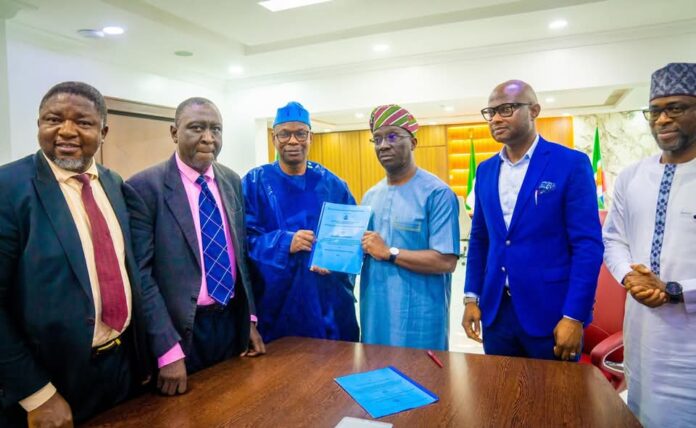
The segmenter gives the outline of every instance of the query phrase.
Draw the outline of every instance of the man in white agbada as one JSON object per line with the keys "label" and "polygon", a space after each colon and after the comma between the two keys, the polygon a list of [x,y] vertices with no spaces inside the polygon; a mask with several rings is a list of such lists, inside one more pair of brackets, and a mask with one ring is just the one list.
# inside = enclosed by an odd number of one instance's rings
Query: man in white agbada
{"label": "man in white agbada", "polygon": [[623,284],[631,296],[627,299],[624,325],[625,367],[628,384],[628,405],[645,427],[696,427],[696,63],[673,63],[655,72],[652,77],[649,109],[644,111],[654,137],[662,153],[630,166],[620,174],[615,185],[614,202],[604,227],[605,261],[615,278]]}

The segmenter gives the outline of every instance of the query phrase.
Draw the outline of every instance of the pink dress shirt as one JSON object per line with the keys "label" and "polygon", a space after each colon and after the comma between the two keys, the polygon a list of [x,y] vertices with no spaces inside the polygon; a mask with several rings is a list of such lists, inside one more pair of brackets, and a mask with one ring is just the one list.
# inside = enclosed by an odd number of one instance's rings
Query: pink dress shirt
{"label": "pink dress shirt", "polygon": [[[196,181],[201,174],[197,171],[185,164],[179,157],[177,152],[175,157],[180,174],[187,196],[193,219],[197,237],[201,236],[199,205],[198,204],[201,190]],[[228,252],[231,264],[233,280],[236,280],[236,265],[235,252],[232,242],[230,229],[224,207],[217,184],[215,180],[213,168],[210,166],[203,175],[210,190],[221,213],[226,240],[228,244]],[[158,365],[160,368],[184,357],[184,353],[179,344],[158,359]],[[206,276],[201,274],[201,284],[197,302],[198,306],[204,306],[216,303],[209,295],[207,285]],[[199,238],[198,243],[200,259],[200,266],[205,267],[204,263],[202,243]],[[254,322],[258,321],[253,314],[250,319]]]}

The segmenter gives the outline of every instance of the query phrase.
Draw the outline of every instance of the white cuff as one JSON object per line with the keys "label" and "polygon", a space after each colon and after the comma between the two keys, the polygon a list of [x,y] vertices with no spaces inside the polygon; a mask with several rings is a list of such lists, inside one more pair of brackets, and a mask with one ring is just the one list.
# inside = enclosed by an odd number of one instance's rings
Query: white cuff
{"label": "white cuff", "polygon": [[34,410],[46,403],[57,391],[55,387],[50,382],[42,388],[36,392],[22,400],[19,401],[19,403],[27,413]]}

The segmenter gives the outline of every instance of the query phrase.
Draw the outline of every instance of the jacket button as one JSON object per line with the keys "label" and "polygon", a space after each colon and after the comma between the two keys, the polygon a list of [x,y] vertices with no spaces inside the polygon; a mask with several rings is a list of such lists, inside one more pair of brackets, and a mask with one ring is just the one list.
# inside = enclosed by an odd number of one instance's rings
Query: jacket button
{"label": "jacket button", "polygon": [[511,245],[511,241],[510,240],[506,240],[505,242],[506,246],[510,246]]}
{"label": "jacket button", "polygon": [[502,268],[501,266],[501,271],[504,272],[506,272],[506,268],[503,266]]}
{"label": "jacket button", "polygon": [[94,324],[95,326],[95,319],[93,318],[88,318],[86,321],[87,325],[93,326]]}

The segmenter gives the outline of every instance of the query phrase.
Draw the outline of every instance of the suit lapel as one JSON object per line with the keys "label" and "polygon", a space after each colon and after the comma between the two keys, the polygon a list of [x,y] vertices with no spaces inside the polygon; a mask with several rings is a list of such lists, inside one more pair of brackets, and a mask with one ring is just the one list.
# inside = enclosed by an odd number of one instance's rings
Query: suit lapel
{"label": "suit lapel", "polygon": [[240,259],[241,255],[239,239],[237,232],[241,219],[235,218],[233,213],[241,213],[240,198],[232,184],[231,179],[225,172],[214,163],[213,166],[215,178],[220,194],[224,206],[222,207],[226,217],[232,239],[235,256],[237,263],[237,267],[241,263]]}
{"label": "suit lapel", "polygon": [[187,243],[194,256],[200,268],[200,257],[198,243],[198,239],[191,210],[186,192],[177,166],[175,157],[173,155],[167,164],[164,183],[165,184],[164,195],[165,202],[181,229]]}
{"label": "suit lapel", "polygon": [[35,163],[38,175],[33,180],[38,196],[55,233],[63,248],[70,265],[86,295],[92,300],[92,291],[85,259],[84,253],[76,225],[59,184],[42,153],[38,152],[35,156]]}
{"label": "suit lapel", "polygon": [[519,193],[517,199],[513,213],[509,229],[508,234],[512,232],[519,220],[526,205],[536,189],[538,182],[548,163],[549,159],[549,152],[548,143],[539,136],[539,142],[532,156]]}
{"label": "suit lapel", "polygon": [[485,181],[489,187],[488,190],[488,194],[490,194],[494,201],[492,208],[493,219],[495,227],[498,228],[503,236],[506,232],[506,228],[503,214],[500,201],[500,197],[498,189],[499,185],[500,170],[502,162],[497,154],[495,155],[492,170],[493,177]]}
{"label": "suit lapel", "polygon": [[[132,252],[130,228],[130,219],[121,187],[121,183],[114,178],[104,167],[97,165],[99,172],[99,180],[115,214],[118,222],[120,226],[123,238],[126,257],[126,262],[127,270],[130,276],[137,271]],[[134,283],[131,277],[131,285]]]}

